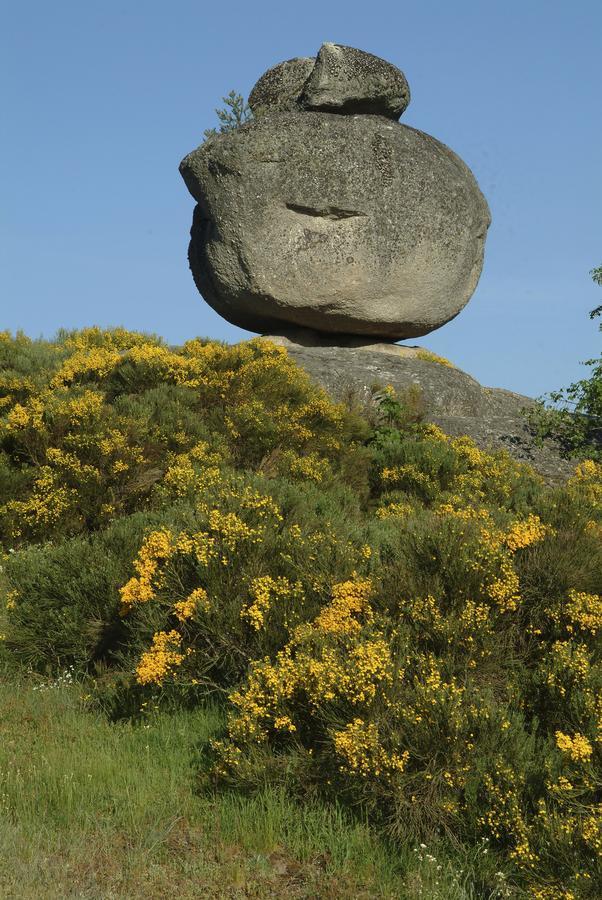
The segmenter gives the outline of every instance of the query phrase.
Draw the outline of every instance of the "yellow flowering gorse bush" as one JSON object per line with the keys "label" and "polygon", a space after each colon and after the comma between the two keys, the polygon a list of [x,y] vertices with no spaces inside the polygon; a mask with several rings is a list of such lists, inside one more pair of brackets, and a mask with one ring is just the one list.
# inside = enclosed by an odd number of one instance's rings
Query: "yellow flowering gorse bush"
{"label": "yellow flowering gorse bush", "polygon": [[[582,462],[568,485],[551,489],[527,467],[417,421],[414,407],[403,417],[392,389],[382,391],[370,420],[325,396],[279,349],[259,340],[232,347],[196,339],[177,349],[144,335],[89,329],[47,344],[0,336],[0,505],[2,644],[28,667],[43,672],[73,664],[95,680],[98,700],[115,715],[132,714],[163,702],[193,704],[219,698],[227,714],[223,733],[211,748],[210,779],[250,788],[270,779],[305,793],[319,792],[352,805],[402,843],[452,839],[468,850],[487,838],[497,866],[533,897],[597,897],[602,839],[600,828],[602,677],[599,642],[602,619],[602,476],[598,463]],[[481,882],[496,897],[489,874]]]}

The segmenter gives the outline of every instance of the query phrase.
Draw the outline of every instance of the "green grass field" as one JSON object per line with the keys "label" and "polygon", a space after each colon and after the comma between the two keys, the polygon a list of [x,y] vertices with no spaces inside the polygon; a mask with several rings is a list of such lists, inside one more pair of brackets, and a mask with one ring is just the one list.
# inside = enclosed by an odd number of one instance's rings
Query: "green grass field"
{"label": "green grass field", "polygon": [[468,898],[477,896],[457,873],[421,849],[404,859],[380,842],[365,825],[350,822],[338,808],[302,805],[267,787],[250,798],[234,793],[204,795],[193,792],[199,748],[220,725],[220,714],[214,710],[158,714],[142,724],[113,724],[85,709],[80,687],[67,679],[52,683],[17,681],[7,673],[0,680],[0,896],[8,898],[103,898],[291,897]]}

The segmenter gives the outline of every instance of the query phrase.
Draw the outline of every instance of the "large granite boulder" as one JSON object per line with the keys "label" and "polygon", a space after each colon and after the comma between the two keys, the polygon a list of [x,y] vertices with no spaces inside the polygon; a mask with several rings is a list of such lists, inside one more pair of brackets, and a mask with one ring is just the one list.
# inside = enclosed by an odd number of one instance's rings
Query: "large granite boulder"
{"label": "large granite boulder", "polygon": [[404,75],[384,60],[354,49],[328,44],[321,49],[317,60],[296,59],[272,68],[259,80],[250,97],[257,118],[232,132],[214,136],[185,158],[179,169],[197,204],[193,219],[189,257],[194,280],[205,299],[230,322],[253,331],[272,332],[299,325],[322,332],[356,334],[394,340],[426,334],[456,316],[473,293],[481,271],[484,241],[490,220],[489,209],[469,169],[449,148],[422,132],[394,121],[410,98]]}

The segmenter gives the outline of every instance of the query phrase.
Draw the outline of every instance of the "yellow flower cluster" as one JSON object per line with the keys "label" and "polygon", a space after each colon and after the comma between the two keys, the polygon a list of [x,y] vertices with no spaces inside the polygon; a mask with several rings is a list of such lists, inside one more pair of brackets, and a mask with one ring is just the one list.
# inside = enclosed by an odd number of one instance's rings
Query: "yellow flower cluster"
{"label": "yellow flower cluster", "polygon": [[484,774],[483,782],[487,797],[486,810],[479,819],[480,824],[485,826],[490,834],[498,840],[508,839],[513,846],[510,855],[522,868],[531,869],[538,858],[532,847],[528,828],[524,818],[520,799],[523,788],[523,778],[500,759],[494,762],[493,771]]}
{"label": "yellow flower cluster", "polygon": [[[482,579],[481,590],[486,598],[495,604],[499,611],[504,613],[515,611],[520,601],[520,584],[518,575],[514,567],[512,552],[506,545],[506,534],[488,522],[480,526],[480,542],[473,552],[472,558],[468,563],[469,567],[479,574]],[[523,540],[528,538],[523,534]]]}
{"label": "yellow flower cluster", "polygon": [[534,885],[529,888],[529,896],[535,900],[578,900],[573,891],[548,885],[542,886]]}
{"label": "yellow flower cluster", "polygon": [[66,417],[70,425],[75,426],[82,426],[87,420],[97,418],[103,408],[105,401],[104,395],[96,391],[89,390],[85,390],[81,395],[66,399],[60,410]]}
{"label": "yellow flower cluster", "polygon": [[51,388],[59,388],[72,383],[77,379],[94,376],[99,379],[106,378],[119,362],[121,358],[120,350],[109,347],[97,347],[83,346],[65,360],[57,373],[50,382]]}
{"label": "yellow flower cluster", "polygon": [[394,670],[389,643],[382,634],[374,633],[361,639],[355,616],[360,614],[368,624],[374,618],[368,607],[368,598],[371,588],[370,581],[356,578],[333,586],[333,597],[330,609],[338,609],[346,624],[340,629],[333,616],[319,614],[313,622],[296,627],[288,644],[277,655],[274,663],[267,658],[253,663],[245,688],[230,695],[230,699],[236,711],[229,720],[229,737],[236,742],[265,741],[276,719],[290,715],[287,705],[295,695],[304,694],[309,710],[316,711],[324,704],[339,698],[355,706],[373,703],[380,688],[392,683]]}
{"label": "yellow flower cluster", "polygon": [[334,585],[332,589],[332,601],[323,608],[315,620],[314,626],[322,631],[334,634],[350,634],[360,632],[363,623],[372,621],[373,617],[369,602],[372,591],[372,582],[368,579],[361,579],[354,574],[353,578],[345,582]]}
{"label": "yellow flower cluster", "polygon": [[209,601],[207,593],[204,588],[200,587],[194,590],[185,600],[175,602],[173,607],[177,618],[181,623],[185,622],[193,617],[198,608],[204,609],[206,611],[209,607]]}
{"label": "yellow flower cluster", "polygon": [[593,815],[585,817],[582,821],[581,828],[581,832],[583,839],[595,853],[599,859],[602,855],[602,802],[595,807]]}
{"label": "yellow flower cluster", "polygon": [[519,588],[519,578],[512,565],[509,560],[502,559],[500,563],[501,577],[492,581],[487,585],[486,590],[489,597],[499,608],[503,612],[508,612],[516,610],[520,601]]}
{"label": "yellow flower cluster", "polygon": [[31,398],[25,406],[17,402],[8,413],[4,427],[7,433],[14,433],[27,428],[37,431],[42,431],[44,427],[44,403],[42,399],[38,398]]}
{"label": "yellow flower cluster", "polygon": [[[228,495],[235,498],[242,511],[253,512],[261,521],[272,521],[276,524],[283,522],[283,517],[280,508],[271,496],[259,492],[246,485]],[[222,493],[222,497],[229,496]]]}
{"label": "yellow flower cluster", "polygon": [[[129,331],[121,327],[116,327],[109,330],[104,330],[97,326],[93,326],[70,333],[64,341],[64,346],[72,351],[85,350],[101,347],[122,351],[127,350],[133,346],[144,344],[157,340],[145,334]],[[59,344],[56,349],[61,349]]]}
{"label": "yellow flower cluster", "polygon": [[[332,470],[330,457],[340,451],[342,422],[349,414],[297,368],[284,349],[258,339],[231,347],[194,339],[178,349],[166,347],[160,340],[118,329],[107,331],[95,328],[68,335],[45,349],[57,351],[56,365],[50,364],[46,379],[0,372],[0,435],[16,437],[15,459],[26,460],[29,477],[1,511],[12,539],[47,538],[49,531],[58,532],[101,528],[110,519],[130,511],[139,495],[171,496],[200,495],[219,485],[226,466],[236,464],[237,451],[221,430],[218,453],[203,440],[193,444],[183,417],[169,435],[162,421],[149,422],[146,407],[135,402],[120,409],[113,392],[132,380],[132,399],[157,389],[188,388],[195,392],[192,401],[215,433],[229,419],[236,443],[266,445],[266,461],[275,453],[283,462],[285,476],[323,483]],[[58,458],[46,458],[48,446],[66,454],[57,473]],[[90,466],[97,471],[95,491],[89,485]],[[21,338],[7,338],[6,343],[18,345]],[[221,413],[211,419],[217,403]]]}
{"label": "yellow flower cluster", "polygon": [[444,516],[451,516],[463,521],[482,520],[490,521],[491,517],[489,511],[483,508],[464,505],[465,501],[460,497],[452,497],[437,506],[436,509],[437,514]]}
{"label": "yellow flower cluster", "polygon": [[591,673],[590,654],[586,645],[570,640],[568,641],[555,641],[550,648],[543,663],[545,670],[546,684],[562,697],[566,696],[567,690],[573,684],[578,685],[586,700],[590,693],[584,687]]}
{"label": "yellow flower cluster", "polygon": [[169,632],[159,632],[154,635],[150,649],[143,653],[136,668],[136,680],[142,685],[152,684],[160,686],[168,675],[172,674],[176,668],[180,666],[186,657],[181,651],[182,638],[177,631],[173,630]]}
{"label": "yellow flower cluster", "polygon": [[433,352],[425,349],[419,349],[416,355],[417,358],[423,360],[436,363],[454,369],[455,367],[448,359]]}
{"label": "yellow flower cluster", "polygon": [[504,542],[511,552],[528,547],[543,540],[550,529],[540,521],[539,516],[531,514],[527,519],[521,522],[515,522],[504,535]]}
{"label": "yellow flower cluster", "polygon": [[141,465],[144,461],[144,455],[141,449],[128,439],[128,435],[114,428],[109,428],[99,442],[99,448],[104,460],[112,466],[112,470],[119,472],[126,471],[135,466]]}
{"label": "yellow flower cluster", "polygon": [[306,403],[291,411],[289,420],[287,424],[287,432],[299,441],[310,441],[315,432],[316,425],[320,423],[322,428],[326,422],[330,426],[331,432],[330,440],[325,441],[330,450],[337,449],[338,441],[335,435],[340,432],[340,428],[343,417],[343,406],[332,401],[325,392],[319,390]]}
{"label": "yellow flower cluster", "polygon": [[602,596],[595,594],[590,594],[569,589],[569,603],[564,607],[564,612],[570,623],[566,629],[572,631],[574,626],[595,636],[602,627]]}
{"label": "yellow flower cluster", "polygon": [[460,633],[465,632],[468,636],[481,635],[484,631],[491,635],[491,615],[489,607],[485,604],[481,604],[468,600],[463,606],[459,615],[459,622],[461,626]]}
{"label": "yellow flower cluster", "polygon": [[[270,519],[278,524],[282,519],[280,510],[271,498],[246,486],[238,492],[235,485],[224,483],[220,488],[218,499],[227,502],[236,501],[240,513],[250,513],[260,522],[259,526],[251,526],[237,513],[223,510],[218,507],[204,508],[204,500],[198,504],[209,520],[209,530],[191,533],[183,532],[176,534],[165,528],[151,532],[144,540],[133,564],[136,574],[120,590],[121,614],[126,615],[138,604],[152,601],[164,584],[167,571],[165,566],[178,555],[192,557],[199,565],[206,567],[215,559],[225,565],[229,563],[225,552],[235,552],[242,543],[257,544],[264,534],[265,523]],[[275,580],[268,578],[264,584],[260,578],[254,586],[255,601],[240,614],[248,618],[256,628],[260,627],[270,602],[265,598],[266,590],[279,596],[292,598],[303,596],[299,585],[290,585],[285,579]],[[189,597],[176,603],[173,608],[178,620],[184,621],[192,617],[197,609],[209,611],[209,602],[204,588],[196,588]]]}
{"label": "yellow flower cluster", "polygon": [[56,523],[68,512],[72,512],[77,515],[77,491],[64,485],[58,472],[54,471],[49,465],[39,466],[37,475],[33,483],[33,489],[29,497],[24,500],[11,500],[0,508],[0,515],[12,516],[17,522],[21,519],[21,525],[17,524],[13,527],[13,535],[18,538],[22,533],[22,526],[27,525],[33,528],[48,529]]}
{"label": "yellow flower cluster", "polygon": [[569,481],[568,486],[570,490],[586,498],[593,508],[600,508],[602,505],[602,463],[597,463],[592,460],[585,460],[577,466],[573,477]]}
{"label": "yellow flower cluster", "polygon": [[155,597],[155,589],[160,583],[160,575],[159,564],[169,558],[174,551],[174,543],[173,536],[167,528],[150,533],[144,541],[133,565],[138,575],[132,578],[120,589],[121,605],[121,614],[126,615],[134,605],[147,602]]}
{"label": "yellow flower cluster", "polygon": [[432,594],[426,597],[412,599],[402,601],[400,605],[401,612],[407,616],[412,623],[420,627],[428,627],[435,634],[440,635],[444,633],[445,621],[440,609],[437,599]]}
{"label": "yellow flower cluster", "polygon": [[376,511],[376,515],[378,519],[398,518],[403,519],[407,518],[413,511],[413,507],[409,503],[391,502],[385,506],[379,507]]}
{"label": "yellow flower cluster", "polygon": [[403,485],[410,486],[426,486],[430,484],[431,480],[429,474],[421,470],[414,463],[407,463],[399,466],[383,468],[381,472],[381,479],[384,485],[389,488]]}
{"label": "yellow flower cluster", "polygon": [[318,483],[323,482],[331,470],[328,460],[314,452],[304,455],[294,454],[289,452],[286,457],[288,472],[292,477],[300,477]]}
{"label": "yellow flower cluster", "polygon": [[431,438],[435,441],[442,443],[447,443],[450,441],[450,437],[436,424],[427,422],[423,426],[422,431],[425,437]]}
{"label": "yellow flower cluster", "polygon": [[584,735],[577,733],[572,737],[560,731],[556,731],[555,735],[556,739],[556,743],[561,752],[577,763],[587,761],[591,758],[593,750],[591,743]]}
{"label": "yellow flower cluster", "polygon": [[284,577],[274,578],[270,576],[263,576],[251,580],[250,592],[252,599],[251,603],[242,607],[240,617],[248,621],[254,630],[260,630],[265,624],[265,620],[273,601],[289,601],[293,599],[301,600],[303,596],[302,588],[299,582],[293,585]]}
{"label": "yellow flower cluster", "polygon": [[403,772],[409,757],[409,752],[405,751],[401,754],[386,752],[382,745],[377,726],[372,722],[366,722],[361,718],[356,718],[342,730],[333,732],[332,737],[334,749],[341,760],[341,771],[364,777],[378,777]]}
{"label": "yellow flower cluster", "polygon": [[252,527],[247,524],[235,512],[224,512],[217,508],[212,510],[209,515],[209,524],[211,530],[218,540],[223,548],[233,553],[241,542],[259,543],[262,535],[261,529]]}
{"label": "yellow flower cluster", "polygon": [[66,480],[71,475],[75,474],[80,484],[92,481],[99,482],[101,477],[101,473],[97,467],[87,464],[82,463],[75,454],[59,448],[49,448],[47,451],[47,459],[56,469],[62,471]]}
{"label": "yellow flower cluster", "polygon": [[[341,676],[339,689],[353,705],[371,703],[386,684],[391,684],[393,677],[393,664],[389,643],[383,636],[377,636],[361,642],[349,652],[348,657],[351,670],[346,672]],[[401,670],[397,669],[397,675],[399,678]]]}
{"label": "yellow flower cluster", "polygon": [[456,452],[471,468],[478,469],[484,469],[489,461],[488,454],[478,448],[471,439],[466,436],[461,436],[450,441],[450,444]]}
{"label": "yellow flower cluster", "polygon": [[423,715],[429,716],[432,712],[434,707],[443,707],[447,709],[447,715],[454,719],[455,714],[454,710],[458,708],[462,701],[464,692],[464,686],[460,685],[455,677],[445,678],[437,661],[433,654],[429,653],[417,657],[416,664],[417,673],[415,677],[416,695],[416,710]]}
{"label": "yellow flower cluster", "polygon": [[199,442],[187,452],[175,455],[171,463],[167,468],[162,483],[174,496],[185,496],[190,490],[201,491],[219,483],[221,476],[221,471],[220,467],[223,461],[219,454],[211,452],[207,442]]}
{"label": "yellow flower cluster", "polygon": [[295,732],[297,729],[295,725],[289,716],[286,715],[282,716],[275,716],[273,724],[276,731],[285,731],[291,733]]}

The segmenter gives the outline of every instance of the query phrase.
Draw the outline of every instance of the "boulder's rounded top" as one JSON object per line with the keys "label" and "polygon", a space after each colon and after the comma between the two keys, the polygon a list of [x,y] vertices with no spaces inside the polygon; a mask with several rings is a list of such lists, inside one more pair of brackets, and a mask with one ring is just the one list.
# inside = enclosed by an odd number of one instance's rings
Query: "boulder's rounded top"
{"label": "boulder's rounded top", "polygon": [[332,43],[323,43],[316,58],[308,57],[297,58],[277,64],[262,75],[252,90],[249,99],[249,105],[256,116],[266,112],[288,110],[325,111],[346,114],[376,114],[397,120],[410,103],[410,93],[408,83],[403,73],[396,66],[377,56],[355,48]]}

